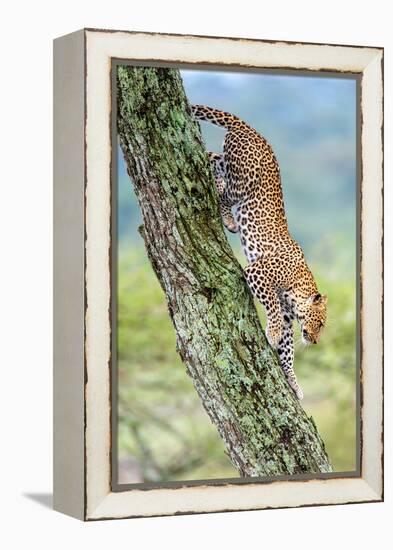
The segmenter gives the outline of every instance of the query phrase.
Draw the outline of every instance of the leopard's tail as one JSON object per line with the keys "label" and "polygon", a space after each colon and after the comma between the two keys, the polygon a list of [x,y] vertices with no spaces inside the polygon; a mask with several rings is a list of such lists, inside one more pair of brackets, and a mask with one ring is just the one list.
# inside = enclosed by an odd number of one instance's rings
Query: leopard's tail
{"label": "leopard's tail", "polygon": [[202,105],[191,105],[192,113],[196,119],[205,121],[210,122],[216,125],[224,127],[228,129],[232,129],[239,128],[243,126],[247,126],[246,123],[234,115],[214,108]]}

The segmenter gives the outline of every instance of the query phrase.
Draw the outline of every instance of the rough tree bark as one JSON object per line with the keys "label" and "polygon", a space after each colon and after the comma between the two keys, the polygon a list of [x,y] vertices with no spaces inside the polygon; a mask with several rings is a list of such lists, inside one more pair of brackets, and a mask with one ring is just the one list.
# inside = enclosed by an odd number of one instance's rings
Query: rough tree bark
{"label": "rough tree bark", "polygon": [[263,476],[331,471],[331,467],[321,438],[312,419],[307,416],[284,379],[275,354],[268,346],[250,293],[245,282],[242,271],[226,239],[219,213],[217,198],[207,155],[202,141],[198,124],[192,119],[179,72],[173,69],[118,66],[118,130],[121,146],[143,216],[142,234],[150,261],[165,293],[177,337],[177,348],[207,413],[224,441],[231,460],[242,476]]}

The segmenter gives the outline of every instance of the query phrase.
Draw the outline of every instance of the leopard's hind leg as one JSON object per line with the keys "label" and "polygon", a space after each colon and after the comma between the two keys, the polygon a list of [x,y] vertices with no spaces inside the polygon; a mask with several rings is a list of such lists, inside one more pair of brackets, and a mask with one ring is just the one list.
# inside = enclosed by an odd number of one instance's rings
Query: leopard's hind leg
{"label": "leopard's hind leg", "polygon": [[230,232],[234,233],[238,232],[238,226],[233,216],[231,208],[233,205],[226,195],[225,167],[224,162],[223,155],[216,153],[209,152],[209,158],[212,165],[217,191],[218,190],[220,211],[224,225]]}

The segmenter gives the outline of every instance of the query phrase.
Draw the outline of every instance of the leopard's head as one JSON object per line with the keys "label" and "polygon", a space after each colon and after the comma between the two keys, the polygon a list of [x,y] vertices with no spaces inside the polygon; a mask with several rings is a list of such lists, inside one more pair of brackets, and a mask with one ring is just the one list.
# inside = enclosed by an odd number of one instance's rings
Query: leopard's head
{"label": "leopard's head", "polygon": [[303,308],[301,326],[301,331],[303,343],[308,344],[317,344],[321,335],[321,333],[326,322],[327,310],[327,296],[317,293],[311,295],[305,302]]}

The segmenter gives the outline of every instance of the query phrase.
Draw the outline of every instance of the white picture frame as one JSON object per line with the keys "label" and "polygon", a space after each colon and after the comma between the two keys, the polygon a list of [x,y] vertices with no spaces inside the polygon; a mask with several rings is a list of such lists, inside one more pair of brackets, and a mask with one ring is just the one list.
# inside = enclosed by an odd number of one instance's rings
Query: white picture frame
{"label": "white picture frame", "polygon": [[[280,42],[256,40],[84,29],[54,40],[54,182],[55,194],[54,269],[55,275],[54,354],[54,509],[83,520],[136,517],[381,501],[383,497],[383,172],[383,48]],[[174,488],[129,489],[114,492],[111,479],[111,316],[110,221],[111,209],[111,65],[113,60],[200,64],[297,71],[326,71],[358,74],[361,82],[360,108],[361,112],[360,241],[360,328],[361,334],[360,471],[357,477],[331,477],[322,479],[258,481],[241,484],[212,485],[207,482]]]}

